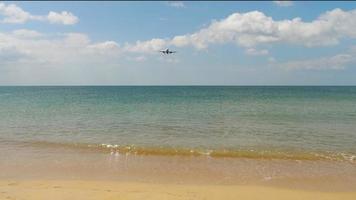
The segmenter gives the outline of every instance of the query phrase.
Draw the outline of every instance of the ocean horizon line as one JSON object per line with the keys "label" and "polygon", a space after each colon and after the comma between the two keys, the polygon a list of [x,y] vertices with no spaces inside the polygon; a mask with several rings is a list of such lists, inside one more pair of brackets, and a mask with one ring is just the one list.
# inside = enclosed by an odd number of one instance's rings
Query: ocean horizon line
{"label": "ocean horizon line", "polygon": [[101,84],[93,85],[88,84],[78,85],[70,85],[62,84],[64,85],[59,84],[49,85],[45,84],[43,85],[0,85],[0,87],[356,87],[356,85],[203,85],[205,84],[199,85],[193,85],[195,84],[189,85],[183,85],[185,84],[179,85],[180,84],[174,85],[169,85],[171,84],[163,85],[153,85],[155,84],[149,85],[150,84],[144,85],[145,84],[139,85],[124,85],[126,84],[120,85],[110,85],[112,84],[104,85],[106,84],[100,85]]}

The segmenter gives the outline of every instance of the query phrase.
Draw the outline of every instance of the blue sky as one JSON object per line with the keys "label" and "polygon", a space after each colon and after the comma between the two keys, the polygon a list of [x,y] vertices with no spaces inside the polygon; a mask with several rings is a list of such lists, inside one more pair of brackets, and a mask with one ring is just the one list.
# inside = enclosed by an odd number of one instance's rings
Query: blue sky
{"label": "blue sky", "polygon": [[[7,85],[356,85],[356,2],[175,2],[6,2],[0,2],[0,85]],[[167,48],[177,50],[177,54],[161,55],[158,50]]]}

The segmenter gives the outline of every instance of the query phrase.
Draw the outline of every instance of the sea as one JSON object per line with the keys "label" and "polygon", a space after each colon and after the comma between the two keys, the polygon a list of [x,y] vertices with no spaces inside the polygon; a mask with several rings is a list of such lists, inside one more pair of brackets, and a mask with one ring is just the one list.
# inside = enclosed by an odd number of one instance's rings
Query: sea
{"label": "sea", "polygon": [[[303,172],[296,175],[300,177],[312,171],[309,177],[325,177],[330,174],[337,178],[342,172],[347,177],[356,174],[356,86],[350,86],[1,86],[0,91],[0,168],[3,168],[0,177],[39,175],[44,173],[25,172],[31,168],[27,163],[35,163],[46,160],[47,164],[53,162],[53,166],[69,166],[62,163],[80,163],[80,159],[91,157],[84,166],[99,162],[101,158],[110,159],[118,157],[138,157],[142,159],[153,158],[145,164],[157,159],[162,163],[174,162],[173,167],[186,160],[196,163],[185,170],[190,171],[196,168],[198,163],[206,162],[204,166],[200,164],[199,170],[206,169],[207,174],[216,171],[215,181],[232,179],[241,172],[241,164],[233,165],[241,160],[248,162],[246,169],[256,166],[253,162],[279,162],[279,166],[272,164],[260,164],[261,168],[249,174],[260,173],[263,167],[269,166],[271,172],[261,176],[261,181],[281,177],[281,168],[293,169],[296,174],[300,168],[295,163],[307,163]],[[211,169],[206,166],[214,166],[223,161],[224,168]],[[309,163],[321,163],[329,168],[321,168]],[[122,171],[112,171],[107,177],[111,176]],[[78,155],[68,162],[70,155]],[[115,168],[112,161],[107,168]],[[134,167],[139,165],[140,161],[135,161]],[[228,174],[217,173],[225,170]],[[125,160],[116,164],[121,165]],[[100,156],[96,158],[90,155]],[[321,173],[326,171],[333,173]]]}

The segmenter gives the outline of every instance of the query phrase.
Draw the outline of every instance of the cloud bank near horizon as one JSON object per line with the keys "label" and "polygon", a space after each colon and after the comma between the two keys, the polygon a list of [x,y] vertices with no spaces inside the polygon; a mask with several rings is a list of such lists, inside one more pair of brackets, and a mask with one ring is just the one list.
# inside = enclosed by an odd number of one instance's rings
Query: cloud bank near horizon
{"label": "cloud bank near horizon", "polygon": [[[246,56],[250,57],[267,57],[268,65],[276,69],[289,70],[344,70],[351,64],[356,63],[356,52],[353,46],[347,51],[330,56],[300,60],[290,60],[281,62],[276,60],[270,48],[274,45],[282,44],[307,48],[336,46],[344,39],[356,39],[356,10],[344,10],[336,8],[321,14],[313,20],[305,21],[298,17],[291,19],[276,20],[260,11],[240,12],[233,13],[224,18],[217,20],[212,20],[210,24],[193,32],[166,38],[157,38],[129,43],[119,43],[113,40],[93,41],[88,34],[75,32],[53,33],[46,33],[24,28],[10,31],[0,31],[0,64],[2,69],[9,70],[19,70],[23,67],[42,68],[63,68],[74,65],[87,66],[101,65],[112,66],[117,66],[118,60],[125,59],[130,62],[136,62],[143,63],[149,61],[149,56],[166,47],[178,48],[187,47],[200,51],[209,49],[212,45],[220,45],[231,44],[243,49]],[[50,24],[75,25],[80,19],[69,11],[54,12],[49,10],[48,15],[34,15],[13,4],[0,3],[0,23],[7,24],[22,24],[31,21],[46,22]],[[161,61],[172,63],[179,63],[179,59],[161,59]]]}

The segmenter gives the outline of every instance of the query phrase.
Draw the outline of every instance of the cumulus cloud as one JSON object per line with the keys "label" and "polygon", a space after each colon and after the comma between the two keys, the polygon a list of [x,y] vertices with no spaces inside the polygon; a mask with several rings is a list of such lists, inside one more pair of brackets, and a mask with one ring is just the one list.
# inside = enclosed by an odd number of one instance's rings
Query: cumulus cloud
{"label": "cumulus cloud", "polygon": [[[313,21],[307,22],[298,17],[293,19],[275,20],[271,17],[259,11],[254,11],[243,13],[234,13],[223,19],[212,21],[210,25],[195,32],[190,34],[180,35],[175,36],[170,39],[163,39],[157,38],[146,41],[139,41],[133,45],[127,45],[128,50],[134,52],[148,52],[158,50],[167,46],[172,45],[177,47],[192,46],[198,49],[205,49],[212,44],[217,44],[232,43],[249,49],[253,49],[262,44],[284,43],[285,44],[300,45],[308,47],[337,45],[342,38],[356,38],[356,10],[345,11],[338,8],[333,10],[325,12]],[[248,50],[246,51],[252,54],[257,53],[256,51]],[[259,53],[266,54],[266,50]]]}
{"label": "cumulus cloud", "polygon": [[246,47],[251,47],[268,43],[287,43],[308,46],[306,47],[333,45],[338,44],[339,39],[349,37],[356,38],[356,20],[353,19],[356,17],[356,10],[346,11],[339,9],[334,9],[323,14],[313,21],[309,22],[305,22],[300,18],[296,18],[289,20],[279,20],[277,21],[261,12],[257,11],[253,11],[245,13],[234,13],[226,18],[219,21],[213,21],[209,26],[194,33],[174,37],[170,43],[177,46],[182,46],[191,45],[199,49],[207,48],[209,44],[220,43],[227,43],[231,42]]}
{"label": "cumulus cloud", "polygon": [[[154,53],[169,46],[183,47],[186,46],[192,46],[198,49],[206,49],[212,44],[216,44],[233,43],[246,48],[245,52],[247,55],[258,56],[269,55],[268,49],[259,49],[258,46],[264,44],[282,43],[296,45],[300,45],[308,47],[334,45],[338,44],[340,39],[345,38],[356,38],[356,20],[352,20],[356,17],[356,10],[345,11],[340,9],[335,9],[322,14],[314,20],[306,22],[299,18],[280,20],[277,21],[261,12],[257,11],[253,11],[245,13],[234,13],[223,19],[212,21],[210,25],[191,34],[179,35],[164,39],[156,38],[145,41],[137,41],[136,43],[126,44],[120,49],[121,52],[138,53]],[[299,61],[292,61],[278,64],[281,68],[288,69],[309,69],[311,70],[342,69],[348,64],[354,61],[355,54],[346,53],[329,57]],[[271,57],[269,62],[275,62],[275,58]]]}
{"label": "cumulus cloud", "polygon": [[273,57],[268,57],[268,62],[272,62],[271,63],[276,61],[277,60]]}
{"label": "cumulus cloud", "polygon": [[174,57],[162,56],[164,57],[158,57],[158,60],[161,62],[173,64],[176,64],[180,62],[180,60],[178,58]]}
{"label": "cumulus cloud", "polygon": [[141,62],[146,60],[146,57],[144,56],[137,56],[136,58],[135,56],[135,61]]}
{"label": "cumulus cloud", "polygon": [[63,11],[59,13],[52,11],[49,12],[48,15],[33,15],[14,4],[10,4],[0,3],[0,16],[3,16],[3,18],[0,22],[0,23],[17,24],[22,24],[32,20],[35,21],[46,21],[50,23],[54,23],[66,25],[71,25],[75,24],[79,21],[78,17],[69,12],[65,11]]}
{"label": "cumulus cloud", "polygon": [[37,38],[42,36],[44,35],[38,32],[33,30],[23,29],[17,29],[19,30],[14,30],[13,33],[15,36],[26,38]]}
{"label": "cumulus cloud", "polygon": [[248,48],[250,49],[246,49],[246,51],[245,51],[247,55],[258,56],[264,55],[268,55],[269,53],[269,51],[265,49],[259,50],[258,50],[254,48]]}
{"label": "cumulus cloud", "polygon": [[273,1],[276,5],[284,7],[288,7],[293,5],[293,1]]}
{"label": "cumulus cloud", "polygon": [[125,51],[139,53],[154,53],[166,47],[167,43],[167,41],[163,39],[156,38],[146,41],[138,41],[134,44],[126,44],[126,46],[124,48]]}
{"label": "cumulus cloud", "polygon": [[349,66],[353,64],[356,64],[356,47],[352,46],[348,51],[334,55],[330,56],[310,59],[297,60],[293,60],[281,63],[274,63],[273,66],[288,70],[342,70]]}
{"label": "cumulus cloud", "polygon": [[213,21],[209,26],[194,33],[175,36],[171,39],[161,39],[157,38],[146,41],[138,41],[135,45],[129,44],[125,47],[128,51],[145,53],[159,50],[167,46],[172,45],[177,47],[181,47],[190,45],[198,49],[205,49],[211,44],[234,43],[251,50],[246,50],[248,54],[265,54],[269,53],[265,50],[258,52],[255,47],[261,44],[276,43],[286,43],[298,45],[303,45],[307,47],[333,45],[338,44],[339,39],[349,37],[356,38],[356,21],[352,19],[356,16],[356,10],[344,11],[340,9],[334,9],[323,14],[313,21],[309,22],[305,22],[300,18],[296,18],[289,20],[281,20],[277,21],[259,11],[253,11],[245,13],[234,13],[226,18],[219,21]]}
{"label": "cumulus cloud", "polygon": [[19,51],[16,47],[12,46],[2,46],[4,47],[0,47],[0,63],[6,64],[15,63],[22,60],[26,58],[28,56],[23,52]]}
{"label": "cumulus cloud", "polygon": [[[58,63],[74,61],[79,62],[85,62],[89,60],[104,60],[110,57],[118,56],[123,53],[130,54],[137,54],[156,53],[160,50],[172,46],[179,47],[192,46],[198,49],[206,49],[212,44],[219,44],[232,43],[244,47],[246,55],[258,56],[269,55],[268,49],[261,49],[261,44],[283,43],[310,47],[315,46],[335,45],[343,38],[356,38],[356,20],[352,20],[356,17],[356,10],[345,11],[340,9],[335,9],[322,14],[314,20],[306,22],[299,18],[280,20],[275,20],[261,12],[257,11],[253,11],[245,13],[234,13],[223,19],[213,21],[208,26],[190,34],[178,35],[171,38],[155,38],[145,41],[138,41],[134,43],[127,43],[122,46],[111,40],[99,42],[92,42],[86,34],[78,33],[67,33],[54,38],[49,38],[36,31],[24,29],[16,30],[10,33],[0,33],[0,48],[5,49],[10,49],[13,55],[21,55],[21,63],[25,60],[30,62],[59,64]],[[279,67],[286,69],[342,69],[348,64],[354,62],[353,57],[356,57],[356,53],[348,53],[323,58],[299,61],[292,61],[278,64]],[[67,12],[63,12],[59,15],[51,14],[59,18],[57,23],[69,24],[75,21],[69,19],[71,15]],[[146,57],[138,55],[136,61],[144,61]],[[10,54],[5,56],[4,49],[0,53],[5,57],[11,58]],[[3,10],[5,5],[0,3],[0,10]],[[60,15],[64,18],[60,20]]]}
{"label": "cumulus cloud", "polygon": [[324,57],[315,59],[303,60],[290,61],[283,63],[278,64],[277,66],[284,69],[291,70],[340,70],[345,69],[347,65],[351,63],[355,63],[356,59],[355,58],[356,55],[346,54],[339,54],[329,57]]}
{"label": "cumulus cloud", "polygon": [[4,17],[1,22],[4,23],[23,23],[33,19],[37,19],[37,17],[30,14],[14,4],[7,5],[4,3],[0,3],[0,15],[3,15]]}
{"label": "cumulus cloud", "polygon": [[89,45],[88,46],[88,47],[90,50],[99,54],[108,55],[113,55],[117,54],[121,52],[121,50],[119,46],[119,44],[114,41],[106,41],[104,42],[97,43]]}
{"label": "cumulus cloud", "polygon": [[324,13],[314,20],[309,22],[305,22],[300,18],[281,20],[275,20],[271,17],[259,11],[254,11],[243,13],[234,13],[223,19],[212,21],[210,25],[193,33],[189,34],[173,36],[172,38],[155,38],[145,41],[138,41],[134,43],[127,43],[120,49],[124,52],[139,53],[152,53],[170,46],[182,47],[187,46],[192,46],[198,49],[206,49],[212,44],[219,44],[232,43],[246,48],[246,54],[251,55],[266,55],[269,53],[267,49],[258,50],[258,46],[264,44],[282,43],[286,44],[299,45],[309,47],[335,45],[339,43],[340,39],[345,38],[356,38],[356,20],[352,20],[356,17],[356,10],[345,11],[338,8]]}
{"label": "cumulus cloud", "polygon": [[66,33],[62,35],[66,36],[63,38],[63,45],[69,46],[72,47],[79,47],[88,46],[90,44],[90,40],[88,36],[86,34],[80,33]]}
{"label": "cumulus cloud", "polygon": [[180,1],[170,1],[169,0],[168,5],[172,7],[181,8],[185,7],[185,6],[184,2]]}
{"label": "cumulus cloud", "polygon": [[50,11],[47,17],[47,18],[50,23],[54,23],[67,25],[71,25],[75,24],[79,21],[78,17],[77,17],[71,13],[66,11],[62,11],[61,13],[57,13],[52,11]]}
{"label": "cumulus cloud", "polygon": [[31,64],[35,66],[43,65],[50,66],[60,66],[65,63],[83,63],[109,60],[118,56],[119,56],[119,45],[115,42],[111,41],[97,42],[92,42],[86,34],[80,33],[71,33],[61,34],[55,37],[47,37],[43,34],[33,30],[19,29],[21,30],[16,30],[10,33],[0,33],[0,66],[6,64],[10,61],[20,66],[24,64]]}

